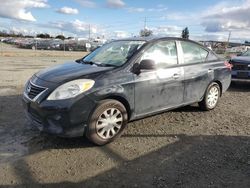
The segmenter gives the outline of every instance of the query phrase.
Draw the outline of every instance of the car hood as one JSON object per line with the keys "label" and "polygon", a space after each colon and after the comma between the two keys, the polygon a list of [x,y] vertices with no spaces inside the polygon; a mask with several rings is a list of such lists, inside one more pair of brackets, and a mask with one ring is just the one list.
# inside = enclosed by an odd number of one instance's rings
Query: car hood
{"label": "car hood", "polygon": [[240,56],[232,58],[232,61],[234,61],[242,63],[250,63],[250,56]]}
{"label": "car hood", "polygon": [[37,77],[43,80],[51,82],[58,83],[75,79],[82,78],[83,76],[87,76],[92,74],[97,73],[103,72],[114,68],[112,67],[100,67],[95,65],[83,64],[78,63],[74,62],[70,62],[63,64],[54,66],[50,68],[45,69],[35,74],[36,76]]}

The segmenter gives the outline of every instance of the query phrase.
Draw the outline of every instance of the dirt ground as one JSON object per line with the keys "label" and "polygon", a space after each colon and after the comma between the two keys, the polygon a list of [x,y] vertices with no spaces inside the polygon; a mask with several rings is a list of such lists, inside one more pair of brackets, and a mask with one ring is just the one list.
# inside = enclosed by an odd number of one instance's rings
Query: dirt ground
{"label": "dirt ground", "polygon": [[81,52],[62,52],[21,50],[1,43],[0,55],[0,187],[193,187],[225,187],[250,188],[250,83],[246,82],[232,84],[228,91],[222,97],[217,108],[213,111],[207,112],[200,111],[196,104],[130,123],[121,138],[110,144],[102,147],[94,146],[84,138],[64,139],[42,134],[33,128],[25,118],[21,103],[23,86],[25,82],[32,74],[41,69],[52,65],[79,58],[85,54]]}

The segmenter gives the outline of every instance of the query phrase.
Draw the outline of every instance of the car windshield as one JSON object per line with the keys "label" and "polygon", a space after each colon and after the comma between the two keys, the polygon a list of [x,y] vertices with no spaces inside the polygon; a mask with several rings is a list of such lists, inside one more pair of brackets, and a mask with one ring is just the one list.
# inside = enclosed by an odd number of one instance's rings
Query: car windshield
{"label": "car windshield", "polygon": [[97,49],[91,53],[83,59],[83,62],[92,62],[93,64],[107,66],[113,66],[115,67],[123,65],[145,42],[146,41],[115,41],[108,43]]}
{"label": "car windshield", "polygon": [[247,51],[242,54],[242,56],[250,56],[250,50]]}

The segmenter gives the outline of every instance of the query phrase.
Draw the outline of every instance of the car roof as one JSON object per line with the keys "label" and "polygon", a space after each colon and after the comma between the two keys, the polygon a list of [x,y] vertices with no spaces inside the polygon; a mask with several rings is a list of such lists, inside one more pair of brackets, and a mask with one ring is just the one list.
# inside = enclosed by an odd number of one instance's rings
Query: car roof
{"label": "car roof", "polygon": [[134,37],[121,39],[115,40],[112,41],[144,41],[148,43],[162,40],[174,40],[185,41],[189,42],[194,43],[200,46],[208,51],[212,51],[206,47],[202,44],[198,42],[192,40],[186,39],[179,37],[163,37],[155,36],[151,36],[149,37]]}
{"label": "car roof", "polygon": [[188,41],[195,42],[193,41],[188,39],[184,39],[179,37],[163,37],[155,36],[152,36],[148,37],[133,37],[121,39],[118,39],[118,41],[125,41],[129,40],[134,41],[144,41],[149,42],[157,40],[179,40]]}
{"label": "car roof", "polygon": [[153,42],[163,40],[175,40],[184,41],[191,42],[203,47],[204,48],[205,48],[210,51],[209,49],[208,49],[202,44],[198,42],[192,40],[186,39],[179,37],[163,37],[155,36],[152,36],[148,37],[133,37],[121,39],[115,40],[112,41],[138,41]]}

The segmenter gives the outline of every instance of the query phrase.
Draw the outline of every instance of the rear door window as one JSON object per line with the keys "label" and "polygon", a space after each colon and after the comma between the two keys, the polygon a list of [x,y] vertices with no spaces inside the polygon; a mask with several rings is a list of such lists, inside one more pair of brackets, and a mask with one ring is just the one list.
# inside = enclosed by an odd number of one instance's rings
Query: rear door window
{"label": "rear door window", "polygon": [[208,55],[208,51],[204,49],[198,45],[194,43],[183,41],[181,41],[181,44],[183,52],[184,64],[200,63],[205,62]]}

